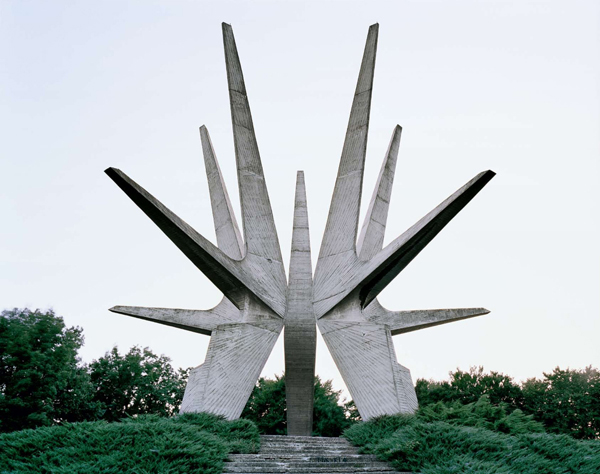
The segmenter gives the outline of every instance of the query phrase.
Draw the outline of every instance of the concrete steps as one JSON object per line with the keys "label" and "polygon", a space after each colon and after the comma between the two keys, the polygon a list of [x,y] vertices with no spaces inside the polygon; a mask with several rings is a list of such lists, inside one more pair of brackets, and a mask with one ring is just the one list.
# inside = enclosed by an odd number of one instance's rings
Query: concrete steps
{"label": "concrete steps", "polygon": [[345,439],[341,438],[278,436],[261,436],[261,448],[258,454],[231,454],[225,465],[223,473],[250,474],[290,473],[305,474],[354,474],[358,473],[381,474],[392,474],[397,473],[386,463],[378,461],[374,455],[363,455]]}

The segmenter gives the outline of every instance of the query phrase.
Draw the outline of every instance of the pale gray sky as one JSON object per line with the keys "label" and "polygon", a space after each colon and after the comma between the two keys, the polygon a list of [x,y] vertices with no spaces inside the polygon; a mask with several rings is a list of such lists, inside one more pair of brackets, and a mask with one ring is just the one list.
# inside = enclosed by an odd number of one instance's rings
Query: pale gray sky
{"label": "pale gray sky", "polygon": [[[80,355],[89,362],[117,344],[123,351],[136,344],[170,356],[178,367],[201,364],[210,338],[109,313],[106,309],[116,304],[206,309],[217,303],[221,294],[102,172],[110,165],[122,169],[208,238],[215,240],[197,127],[207,125],[236,208],[237,190],[220,22],[232,23],[244,71],[265,172],[286,265],[289,258],[295,174],[301,168],[306,174],[313,257],[318,255],[368,25],[381,23],[363,201],[366,207],[394,125],[404,126],[386,241],[390,241],[480,171],[491,168],[499,174],[384,292],[380,299],[390,310],[485,306],[493,312],[488,316],[394,337],[398,358],[417,377],[445,378],[450,370],[478,365],[523,379],[560,367],[600,366],[600,187],[600,4],[596,1],[251,2],[153,1],[1,1],[0,6],[0,190],[0,307],[54,308],[70,325],[82,326],[87,340]],[[342,381],[320,338],[316,371],[342,389]],[[284,371],[281,338],[263,373],[268,376]]]}

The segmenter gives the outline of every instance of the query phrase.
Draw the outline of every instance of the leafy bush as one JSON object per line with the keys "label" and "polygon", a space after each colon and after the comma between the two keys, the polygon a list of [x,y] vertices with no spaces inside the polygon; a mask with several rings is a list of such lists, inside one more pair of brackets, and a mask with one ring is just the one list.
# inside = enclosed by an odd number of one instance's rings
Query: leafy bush
{"label": "leafy bush", "polygon": [[60,426],[40,428],[0,435],[0,472],[13,474],[54,473],[66,474],[85,473],[167,473],[172,474],[198,472],[213,474],[222,472],[224,460],[228,453],[252,453],[258,451],[260,440],[257,427],[247,420],[227,421],[218,416],[203,413],[182,415],[171,418],[164,418],[153,415],[146,415],[126,420],[120,423],[109,423],[104,421],[67,424]]}
{"label": "leafy bush", "polygon": [[458,402],[447,404],[441,402],[421,408],[417,415],[420,419],[426,422],[442,421],[457,426],[470,426],[510,434],[518,434],[544,432],[544,428],[542,424],[534,420],[532,415],[526,415],[520,410],[509,410],[508,404],[502,403],[497,406],[491,404],[488,396],[484,395],[477,402],[463,405]]}
{"label": "leafy bush", "polygon": [[[287,435],[285,384],[285,376],[275,376],[275,380],[260,378],[251,395],[241,416],[254,422],[262,434]],[[356,408],[351,401],[340,406],[340,392],[333,389],[331,381],[322,382],[317,375],[315,382],[313,421],[313,435],[335,437],[340,436],[342,432],[359,418]]]}
{"label": "leafy bush", "polygon": [[527,415],[532,415],[538,421],[544,424],[546,431],[557,434],[567,434],[577,439],[600,439],[600,372],[590,366],[582,370],[569,369],[563,370],[558,367],[551,373],[545,373],[542,379],[532,378],[519,385],[513,381],[511,377],[495,372],[485,373],[482,367],[472,368],[467,372],[459,370],[450,373],[450,380],[441,382],[419,379],[416,384],[417,395],[421,407],[431,405],[439,402],[468,404],[476,401],[486,394],[493,405],[503,404],[508,412],[520,410]]}
{"label": "leafy bush", "polygon": [[[361,447],[361,452],[376,454],[380,459],[391,463],[397,470],[419,472],[423,474],[492,474],[496,473],[517,474],[545,474],[560,473],[595,474],[600,472],[600,441],[578,441],[568,436],[543,433],[532,433],[513,435],[496,432],[485,428],[459,425],[458,420],[472,422],[472,417],[464,412],[462,416],[449,416],[456,424],[443,421],[426,421],[427,415],[406,415],[386,416],[352,426],[343,435],[354,444]],[[471,407],[472,412],[479,409]]]}

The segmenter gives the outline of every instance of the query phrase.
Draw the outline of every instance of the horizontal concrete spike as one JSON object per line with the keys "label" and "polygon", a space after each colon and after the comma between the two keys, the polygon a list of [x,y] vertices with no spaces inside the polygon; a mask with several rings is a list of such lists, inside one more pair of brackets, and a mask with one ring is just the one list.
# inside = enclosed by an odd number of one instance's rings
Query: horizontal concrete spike
{"label": "horizontal concrete spike", "polygon": [[431,310],[395,311],[390,311],[385,308],[375,299],[368,307],[364,309],[363,313],[367,319],[373,322],[386,325],[390,330],[392,335],[396,335],[418,330],[488,314],[490,311],[484,308],[435,309]]}
{"label": "horizontal concrete spike", "polygon": [[320,250],[315,276],[315,287],[326,285],[327,280],[342,266],[349,261],[356,259],[356,246],[367,141],[378,33],[378,24],[370,26],[367,38],[346,134],[326,226]]}
{"label": "horizontal concrete spike", "polygon": [[285,312],[285,292],[276,292],[277,288],[265,288],[258,279],[261,275],[260,269],[255,265],[247,265],[245,261],[239,262],[232,260],[195,230],[171,211],[159,201],[120,170],[113,168],[108,168],[105,172],[138,206],[192,262],[198,268],[213,282],[238,309],[242,309],[246,299],[245,295],[249,293],[254,295],[268,306],[277,314],[282,317]]}
{"label": "horizontal concrete spike", "polygon": [[344,268],[339,269],[335,277],[329,280],[327,285],[315,286],[314,308],[316,317],[320,318],[351,293],[357,291],[362,308],[366,307],[426,246],[473,198],[496,174],[489,170],[479,174],[444,201],[381,251],[371,260],[367,262],[358,261]]}
{"label": "horizontal concrete spike", "polygon": [[235,152],[237,165],[239,190],[246,252],[270,263],[269,272],[274,284],[278,285],[280,293],[285,293],[286,279],[278,237],[275,225],[258,147],[241,66],[231,25],[223,23],[223,35],[234,139]]}
{"label": "horizontal concrete spike", "polygon": [[374,191],[357,244],[357,252],[361,260],[369,260],[373,257],[383,248],[383,244],[396,166],[402,129],[398,124],[394,130],[375,187]]}
{"label": "horizontal concrete spike", "polygon": [[205,126],[201,126],[200,133],[207,178],[217,242],[219,248],[227,255],[236,260],[243,259],[244,245],[230,200],[212,144],[209,134]]}
{"label": "horizontal concrete spike", "polygon": [[216,307],[210,310],[196,310],[169,308],[139,307],[131,306],[116,306],[109,309],[109,311],[173,327],[207,335],[209,335],[221,324],[230,323],[239,321],[239,310],[225,298]]}

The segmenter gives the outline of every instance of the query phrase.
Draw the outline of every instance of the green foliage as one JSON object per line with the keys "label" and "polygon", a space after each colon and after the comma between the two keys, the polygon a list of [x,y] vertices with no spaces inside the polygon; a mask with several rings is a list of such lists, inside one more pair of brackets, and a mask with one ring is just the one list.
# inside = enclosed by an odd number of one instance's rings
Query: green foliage
{"label": "green foliage", "polygon": [[77,423],[0,435],[0,472],[15,474],[53,473],[67,474],[84,473],[88,474],[105,473],[167,473],[172,474],[198,472],[209,474],[222,473],[223,462],[228,453],[254,453],[258,451],[260,440],[257,428],[248,420],[227,421],[220,417],[203,413],[164,418],[150,415],[142,416],[119,423],[108,423],[104,421]]}
{"label": "green foliage", "polygon": [[82,329],[76,327],[66,328],[63,319],[56,316],[52,310],[46,312],[15,309],[0,313],[0,431],[9,431],[50,425],[58,421],[73,421],[93,416],[97,407],[89,403],[92,388],[87,374],[84,368],[78,366],[77,352],[83,343]]}
{"label": "green foliage", "polygon": [[457,426],[470,426],[510,434],[520,434],[545,432],[542,424],[533,420],[533,415],[525,415],[520,409],[510,411],[507,404],[492,405],[488,395],[484,395],[476,402],[463,405],[459,402],[454,402],[450,404],[445,404],[441,402],[421,408],[417,414],[418,418],[426,422],[442,421]]}
{"label": "green foliage", "polygon": [[506,403],[511,406],[519,407],[522,403],[522,392],[520,386],[513,381],[511,377],[497,372],[484,373],[483,367],[471,367],[468,373],[458,369],[450,374],[450,381],[437,382],[419,379],[415,387],[420,406],[440,402],[453,402],[457,401],[464,404],[476,402],[483,395],[488,395],[492,404]]}
{"label": "green foliage", "polygon": [[284,376],[275,376],[275,380],[266,379],[261,377],[258,381],[240,417],[253,421],[258,428],[261,434],[285,435],[287,433],[285,395],[285,381]]}
{"label": "green foliage", "polygon": [[529,379],[521,385],[514,383],[510,377],[496,372],[484,373],[483,368],[479,367],[466,372],[459,370],[450,374],[450,381],[437,382],[419,379],[415,387],[421,408],[439,402],[468,404],[476,401],[483,395],[487,395],[493,405],[503,405],[508,413],[521,409],[524,414],[531,415],[545,426],[548,432],[559,434],[567,434],[578,439],[600,439],[600,372],[590,366],[583,370],[562,370],[558,367],[550,374],[544,373],[544,379]]}
{"label": "green foliage", "polygon": [[578,439],[594,439],[600,438],[600,372],[590,366],[583,370],[562,370],[558,367],[550,374],[544,373],[544,380],[530,379],[523,383],[523,410],[534,415],[536,419],[544,423],[549,432],[564,434],[568,434]]}
{"label": "green foliage", "polygon": [[[285,393],[285,376],[276,376],[274,380],[260,378],[250,397],[242,414],[242,418],[248,419],[254,422],[262,434],[272,434],[283,435],[287,433]],[[352,402],[340,405],[340,392],[333,389],[331,381],[322,382],[317,375],[315,382],[313,421],[313,436],[338,436],[357,419],[359,419],[356,408]]]}
{"label": "green foliage", "polygon": [[94,388],[93,400],[101,405],[102,411],[101,417],[108,421],[116,421],[124,417],[142,414],[156,414],[164,416],[171,416],[177,412],[182,400],[187,377],[186,371],[177,371],[171,366],[169,358],[163,355],[157,356],[147,348],[132,347],[126,355],[120,355],[115,346],[112,350],[90,364],[89,369],[91,382]]}
{"label": "green foliage", "polygon": [[[485,425],[498,416],[488,410],[492,405],[486,400],[487,408],[471,406],[470,411],[460,410],[460,414],[449,413],[450,407],[438,411],[438,416],[449,421],[428,421],[430,414],[386,416],[352,426],[343,435],[354,444],[361,447],[361,452],[374,453],[382,460],[389,462],[398,470],[419,472],[423,474],[447,474],[451,473],[472,474],[504,473],[509,474],[535,474],[567,473],[590,474],[600,472],[600,441],[579,441],[567,436],[542,433],[529,433],[513,435],[501,433],[484,428],[463,425]],[[507,425],[522,425],[522,420],[506,420]],[[474,418],[482,411],[483,423],[474,422]]]}

